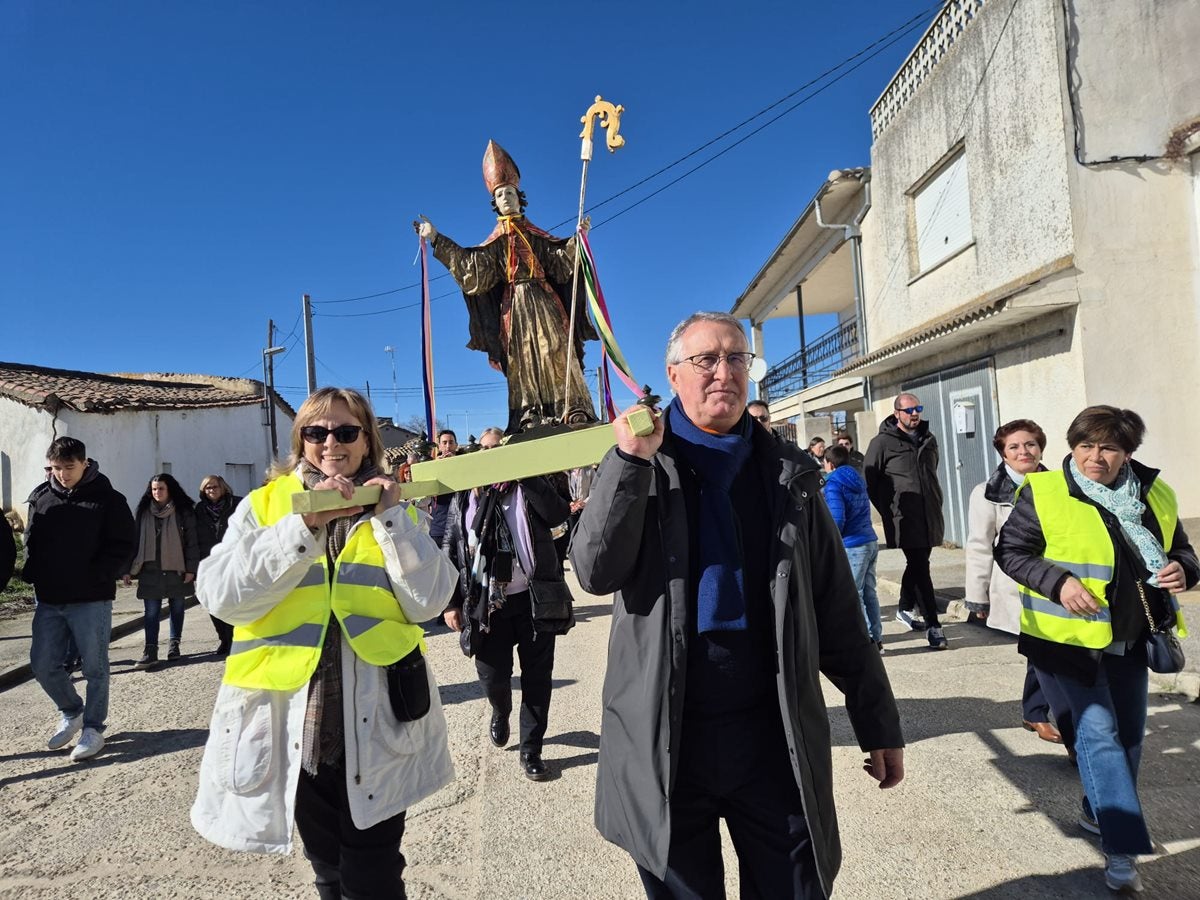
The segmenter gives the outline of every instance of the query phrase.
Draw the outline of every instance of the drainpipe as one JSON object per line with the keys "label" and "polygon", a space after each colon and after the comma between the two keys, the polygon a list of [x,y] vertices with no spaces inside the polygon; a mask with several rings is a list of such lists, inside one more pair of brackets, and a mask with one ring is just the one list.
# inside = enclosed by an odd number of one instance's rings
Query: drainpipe
{"label": "drainpipe", "polygon": [[[834,230],[842,228],[845,239],[850,245],[859,357],[867,354],[867,327],[863,279],[861,243],[861,224],[870,208],[870,171],[862,168],[851,170],[834,170],[829,175],[827,187],[844,178],[856,177],[863,186],[863,203],[850,223],[827,223],[823,220],[820,202],[823,189],[814,202],[816,223],[821,227]],[[864,399],[869,409],[872,401],[869,376],[864,376]]]}

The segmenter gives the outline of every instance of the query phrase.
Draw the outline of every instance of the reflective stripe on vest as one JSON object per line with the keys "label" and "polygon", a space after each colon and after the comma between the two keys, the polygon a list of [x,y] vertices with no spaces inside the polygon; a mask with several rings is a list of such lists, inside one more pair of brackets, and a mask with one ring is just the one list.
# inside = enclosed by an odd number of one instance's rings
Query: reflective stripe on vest
{"label": "reflective stripe on vest", "polygon": [[[368,521],[354,526],[330,578],[326,555],[312,564],[292,591],[275,607],[253,623],[235,627],[231,651],[226,662],[224,682],[252,689],[295,690],[307,682],[317,667],[331,613],[338,620],[354,653],[370,664],[382,666],[398,661],[418,645],[424,650],[422,629],[406,620],[395,597],[386,570],[384,557]],[[259,524],[268,527],[291,513],[291,496],[305,488],[298,477],[290,473],[251,493],[250,500]]]}
{"label": "reflective stripe on vest", "polygon": [[[1114,576],[1115,554],[1111,537],[1098,509],[1071,496],[1062,471],[1030,473],[1019,490],[1030,488],[1046,545],[1042,558],[1075,576],[1096,600],[1100,608],[1097,614],[1084,616],[1071,613],[1060,604],[1021,584],[1019,590],[1022,604],[1021,633],[1053,642],[1100,650],[1112,643],[1112,618],[1107,599],[1107,589]],[[1159,524],[1165,539],[1165,548],[1169,551],[1174,534],[1177,509],[1174,492],[1160,479],[1156,479],[1147,495],[1147,501]],[[1171,598],[1181,634],[1187,635],[1178,604]]]}

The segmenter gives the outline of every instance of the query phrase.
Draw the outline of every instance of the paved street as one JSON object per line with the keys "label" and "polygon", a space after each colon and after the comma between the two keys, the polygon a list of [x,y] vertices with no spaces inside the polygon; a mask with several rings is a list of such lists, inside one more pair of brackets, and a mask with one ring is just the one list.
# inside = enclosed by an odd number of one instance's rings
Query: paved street
{"label": "paved street", "polygon": [[[975,625],[949,624],[950,652],[930,653],[922,638],[890,622],[886,631],[886,664],[901,706],[908,745],[906,782],[884,793],[860,770],[861,760],[835,689],[827,688],[833,724],[836,787],[845,859],[836,894],[843,898],[1088,898],[1109,895],[1101,883],[1099,842],[1076,826],[1079,784],[1063,750],[1021,730],[1018,698],[1024,670],[1013,641]],[[109,743],[101,757],[79,765],[43,747],[58,717],[36,684],[27,681],[0,694],[0,898],[179,898],[312,897],[309,869],[299,852],[280,858],[232,853],[204,843],[191,829],[187,813],[221,666],[208,652],[216,644],[206,615],[188,611],[183,661],[153,673],[131,671],[142,644],[140,631],[115,640]],[[579,626],[559,643],[547,758],[562,776],[543,785],[527,782],[519,772],[515,749],[495,750],[486,739],[487,711],[472,667],[449,632],[434,628],[429,639],[430,658],[441,684],[458,778],[452,786],[411,810],[404,846],[411,898],[628,898],[641,896],[633,868],[625,855],[599,838],[591,822],[600,710],[599,697],[609,620],[608,598],[578,597]],[[1148,898],[1200,898],[1200,765],[1200,706],[1177,696],[1153,695],[1141,784],[1150,827],[1163,852],[1142,864]],[[0,634],[8,658],[19,639],[17,621]],[[730,895],[736,897],[736,871],[728,872]],[[884,553],[881,573],[895,563]]]}

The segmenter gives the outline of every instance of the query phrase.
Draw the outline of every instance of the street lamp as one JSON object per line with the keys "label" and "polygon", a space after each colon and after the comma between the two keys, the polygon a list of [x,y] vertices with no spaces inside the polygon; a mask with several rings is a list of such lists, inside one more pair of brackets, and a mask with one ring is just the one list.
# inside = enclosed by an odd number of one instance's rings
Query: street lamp
{"label": "street lamp", "polygon": [[394,408],[392,421],[393,425],[398,425],[398,393],[395,362],[395,348],[390,345],[384,346],[384,352],[389,354],[391,358]]}
{"label": "street lamp", "polygon": [[271,358],[287,351],[285,347],[277,346],[266,348],[262,352],[263,369],[264,401],[267,417],[266,425],[269,431],[269,443],[270,459],[274,459],[278,455],[275,407],[272,397],[274,391],[273,378],[273,368],[270,364]]}

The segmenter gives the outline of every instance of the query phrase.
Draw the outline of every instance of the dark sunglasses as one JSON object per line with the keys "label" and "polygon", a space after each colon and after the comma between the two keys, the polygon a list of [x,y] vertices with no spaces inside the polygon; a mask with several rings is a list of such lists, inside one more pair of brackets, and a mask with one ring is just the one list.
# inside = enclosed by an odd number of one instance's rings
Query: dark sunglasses
{"label": "dark sunglasses", "polygon": [[770,423],[770,415],[760,415],[752,417],[758,421],[764,423]]}
{"label": "dark sunglasses", "polygon": [[348,444],[357,440],[362,430],[362,426],[354,425],[343,425],[330,429],[317,425],[311,425],[300,428],[300,433],[303,440],[308,443],[315,444],[323,444],[329,435],[333,434],[337,443]]}
{"label": "dark sunglasses", "polygon": [[923,405],[919,405],[917,406],[902,408],[896,408],[896,411],[905,413],[909,415],[912,415],[916,413],[921,413],[923,410]]}

